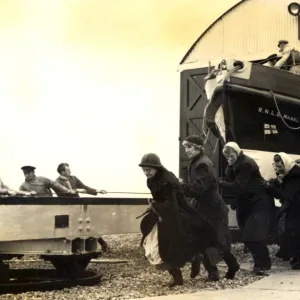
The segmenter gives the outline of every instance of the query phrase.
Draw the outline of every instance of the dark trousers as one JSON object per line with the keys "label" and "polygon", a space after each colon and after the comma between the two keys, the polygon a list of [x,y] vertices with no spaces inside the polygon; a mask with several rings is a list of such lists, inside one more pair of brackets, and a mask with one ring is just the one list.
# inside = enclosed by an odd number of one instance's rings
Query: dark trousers
{"label": "dark trousers", "polygon": [[[238,266],[239,265],[235,257],[231,252],[227,251],[226,251],[224,252],[223,253],[223,259],[226,264],[227,265],[229,270],[236,270],[236,269]],[[212,273],[218,272],[217,264],[215,263],[207,257],[208,256],[204,254],[203,260],[203,264],[205,268],[209,274]]]}
{"label": "dark trousers", "polygon": [[238,263],[234,255],[230,252],[224,252],[223,255],[223,259],[226,264],[227,265],[229,269],[236,269],[238,264]]}
{"label": "dark trousers", "polygon": [[268,243],[259,241],[257,242],[245,242],[245,244],[250,251],[253,257],[254,263],[254,267],[257,268],[270,269],[271,265],[271,261],[268,248],[267,245],[267,244]]}

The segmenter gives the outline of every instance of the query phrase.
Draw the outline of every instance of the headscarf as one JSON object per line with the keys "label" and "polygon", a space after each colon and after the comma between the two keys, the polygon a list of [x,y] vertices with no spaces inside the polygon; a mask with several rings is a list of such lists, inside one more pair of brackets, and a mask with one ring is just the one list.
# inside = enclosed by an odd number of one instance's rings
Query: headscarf
{"label": "headscarf", "polygon": [[280,156],[282,161],[284,165],[284,172],[286,176],[292,168],[296,165],[296,162],[287,154],[283,152],[278,152],[280,153],[275,154]]}
{"label": "headscarf", "polygon": [[[233,149],[231,150],[233,150],[237,153],[238,157],[240,155],[242,151],[238,145],[237,143],[233,142],[229,142],[224,146],[223,150],[223,154],[225,152],[229,152],[229,150]],[[230,148],[231,148],[231,149],[227,149]]]}

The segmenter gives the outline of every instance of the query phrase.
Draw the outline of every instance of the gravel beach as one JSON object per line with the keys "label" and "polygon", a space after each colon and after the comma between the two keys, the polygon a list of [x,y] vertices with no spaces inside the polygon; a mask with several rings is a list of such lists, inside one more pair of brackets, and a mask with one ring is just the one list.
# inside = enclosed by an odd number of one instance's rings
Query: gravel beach
{"label": "gravel beach", "polygon": [[[99,259],[108,260],[112,259],[129,260],[125,263],[89,263],[88,270],[96,270],[103,276],[100,284],[92,287],[78,287],[56,291],[44,292],[30,292],[14,295],[11,294],[1,295],[0,299],[12,299],[16,300],[33,299],[58,299],[62,300],[69,299],[100,299],[111,300],[137,298],[172,294],[191,293],[201,290],[215,290],[237,288],[246,285],[262,278],[263,277],[253,276],[249,270],[240,270],[237,274],[235,280],[229,280],[223,279],[215,283],[205,283],[206,273],[201,265],[201,274],[194,279],[189,279],[190,267],[188,263],[183,269],[184,285],[171,289],[162,286],[170,281],[171,278],[167,272],[158,271],[145,260],[143,254],[143,249],[139,247],[141,234],[122,234],[116,235],[102,236],[108,243],[110,247],[109,251],[103,254]],[[35,260],[39,257],[27,256],[19,260],[14,260],[10,263],[11,268],[53,268],[51,263]],[[233,252],[240,263],[252,263],[252,259],[249,253],[243,254],[243,244],[233,244]],[[280,266],[288,268],[288,264],[273,257],[279,247],[275,246],[269,246],[274,266]],[[219,265],[220,277],[223,278],[227,268],[222,265]]]}

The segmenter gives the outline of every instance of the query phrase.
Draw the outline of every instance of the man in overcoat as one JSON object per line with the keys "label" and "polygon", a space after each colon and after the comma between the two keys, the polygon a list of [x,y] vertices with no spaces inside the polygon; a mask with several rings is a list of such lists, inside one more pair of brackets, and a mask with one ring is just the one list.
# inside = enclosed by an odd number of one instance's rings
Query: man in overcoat
{"label": "man in overcoat", "polygon": [[[231,237],[228,225],[228,209],[223,200],[218,190],[218,182],[214,166],[211,160],[205,155],[203,146],[204,140],[200,136],[194,135],[189,136],[183,141],[183,145],[187,154],[190,159],[190,163],[188,169],[188,182],[182,183],[186,197],[192,198],[194,207],[197,211],[205,216],[214,225],[217,234],[218,248],[221,252],[223,259],[228,266],[228,270],[225,276],[228,279],[233,279],[240,267],[234,256],[231,252]],[[208,281],[215,281],[219,280],[219,275],[217,266],[217,262],[213,259],[211,254],[213,250],[208,249],[204,254],[203,264],[208,272]],[[200,260],[195,260],[193,264],[199,264]]]}

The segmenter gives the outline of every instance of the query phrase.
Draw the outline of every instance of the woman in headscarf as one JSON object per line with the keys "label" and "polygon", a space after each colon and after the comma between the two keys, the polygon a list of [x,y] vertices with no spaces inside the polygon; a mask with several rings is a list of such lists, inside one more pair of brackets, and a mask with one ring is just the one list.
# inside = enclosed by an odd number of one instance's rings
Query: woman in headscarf
{"label": "woman in headscarf", "polygon": [[278,175],[276,179],[271,179],[267,184],[269,193],[276,198],[280,200],[282,206],[279,211],[278,216],[281,226],[281,232],[279,232],[279,239],[280,251],[276,255],[285,259],[285,260],[290,259],[290,262],[292,269],[300,269],[300,194],[300,167],[288,154],[281,152],[275,155],[273,164],[276,172]]}
{"label": "woman in headscarf", "polygon": [[[151,264],[156,266],[158,269],[167,270],[173,276],[173,282],[169,284],[169,287],[183,284],[181,269],[186,262],[191,262],[196,255],[210,245],[209,240],[213,240],[214,233],[213,227],[207,220],[196,213],[186,202],[180,183],[174,174],[163,167],[158,156],[152,152],[144,155],[140,164],[139,164],[147,178],[147,185],[151,192],[153,199],[150,204],[150,208],[146,211],[146,215],[141,222],[141,231],[143,235],[141,243],[145,250],[145,256]],[[200,270],[199,268],[196,270],[192,268],[191,277],[195,277]]]}
{"label": "woman in headscarf", "polygon": [[271,212],[274,205],[274,201],[268,193],[265,187],[265,182],[261,174],[257,163],[250,157],[244,154],[238,145],[234,142],[228,142],[223,149],[223,153],[228,163],[225,173],[225,178],[219,182],[222,188],[226,193],[230,193],[236,196],[236,212],[237,220],[241,233],[241,241],[245,244],[252,254],[254,262],[253,272],[256,274],[263,274],[265,270],[271,269],[271,262],[267,245]]}

